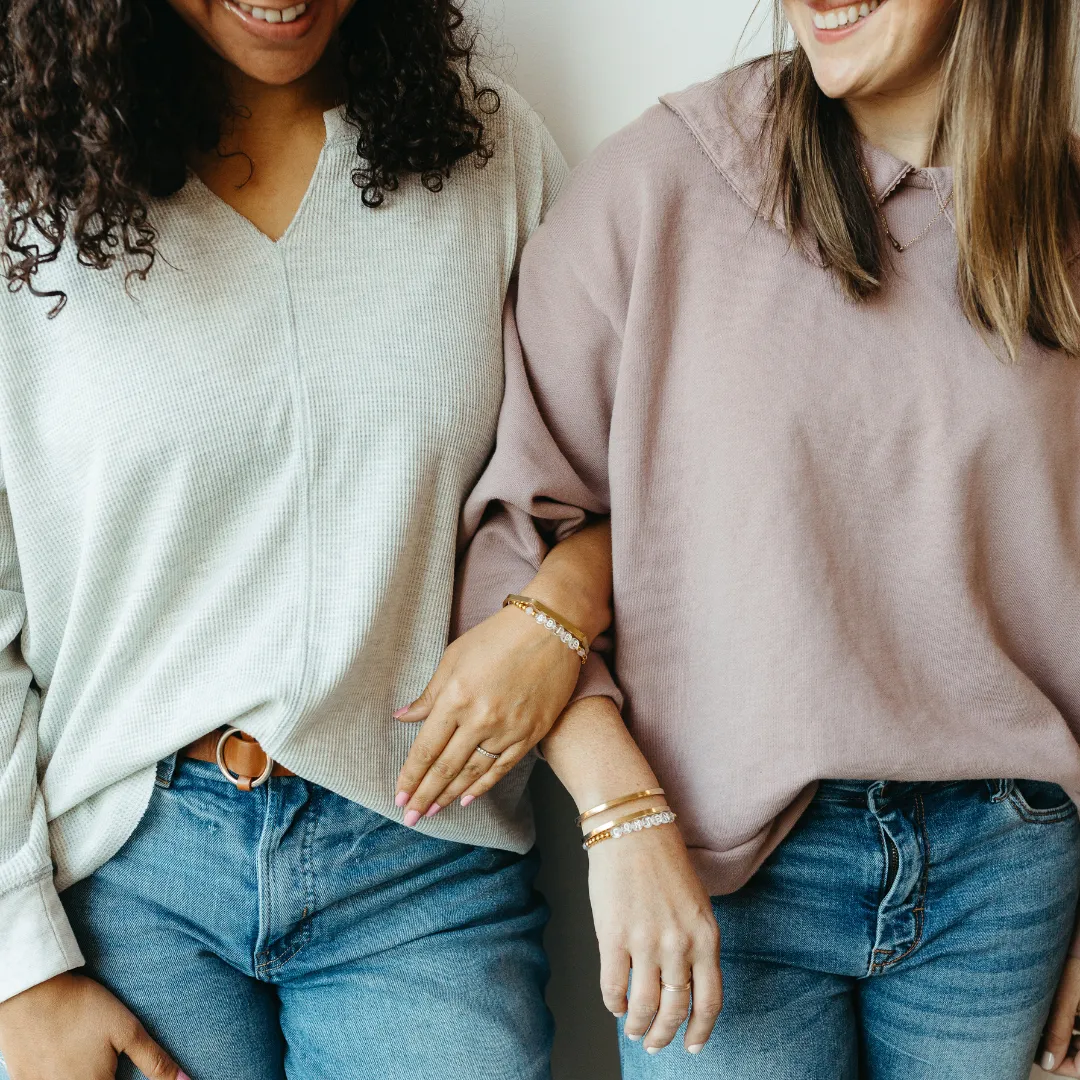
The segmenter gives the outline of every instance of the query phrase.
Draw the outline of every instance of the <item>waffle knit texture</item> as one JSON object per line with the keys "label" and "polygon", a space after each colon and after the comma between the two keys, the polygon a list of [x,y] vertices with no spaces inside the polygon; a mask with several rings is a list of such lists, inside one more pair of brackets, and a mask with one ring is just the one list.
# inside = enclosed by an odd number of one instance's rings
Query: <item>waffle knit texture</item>
{"label": "waffle knit texture", "polygon": [[[483,170],[463,160],[437,195],[411,177],[377,210],[365,208],[353,182],[357,136],[341,109],[326,113],[327,140],[304,201],[284,236],[274,243],[192,177],[179,194],[151,205],[162,253],[146,281],[127,280],[123,263],[101,273],[78,265],[70,245],[36,278],[39,289],[64,289],[70,300],[57,319],[46,318],[51,301],[0,290],[0,756],[0,1000],[82,962],[57,892],[91,873],[125,844],[149,802],[157,761],[220,725],[239,725],[296,774],[395,819],[393,783],[416,731],[390,715],[421,692],[447,644],[461,503],[491,454],[503,387],[502,309],[523,245],[565,179],[565,163],[540,121],[512,90],[499,84],[503,107],[490,121],[496,155]],[[467,812],[451,807],[421,828],[446,839],[525,852],[534,840],[522,769]]]}

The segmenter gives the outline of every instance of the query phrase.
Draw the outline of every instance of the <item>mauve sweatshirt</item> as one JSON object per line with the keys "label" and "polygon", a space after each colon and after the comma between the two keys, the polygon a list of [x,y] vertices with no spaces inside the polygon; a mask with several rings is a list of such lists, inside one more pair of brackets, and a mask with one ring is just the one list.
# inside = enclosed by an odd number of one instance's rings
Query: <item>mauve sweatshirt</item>
{"label": "mauve sweatshirt", "polygon": [[669,97],[605,144],[579,171],[524,255],[496,453],[465,510],[468,528],[484,523],[462,566],[459,603],[466,623],[486,614],[530,576],[548,542],[579,526],[584,514],[612,516],[616,612],[613,666],[629,727],[666,788],[699,871],[713,895],[738,889],[790,829],[823,778],[922,780],[1015,777],[1053,781],[1080,797],[1080,362],[1026,342],[1020,364],[1005,363],[964,317],[956,292],[957,249],[947,168],[919,169],[867,145],[866,162],[894,237],[913,246],[897,256],[881,294],[864,303],[849,302],[814,253],[758,212],[766,176],[754,136],[761,121],[765,76],[762,68],[723,77]]}

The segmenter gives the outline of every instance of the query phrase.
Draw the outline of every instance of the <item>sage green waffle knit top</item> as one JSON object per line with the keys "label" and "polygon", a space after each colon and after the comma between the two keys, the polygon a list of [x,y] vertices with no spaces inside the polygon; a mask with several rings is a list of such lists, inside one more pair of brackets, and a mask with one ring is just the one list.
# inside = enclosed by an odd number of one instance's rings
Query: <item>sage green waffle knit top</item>
{"label": "sage green waffle knit top", "polygon": [[[274,243],[193,177],[177,195],[150,205],[161,254],[145,282],[128,276],[129,263],[100,272],[78,265],[70,244],[35,279],[38,290],[64,290],[68,305],[50,320],[51,300],[0,290],[0,765],[0,1000],[83,962],[57,893],[113,857],[133,831],[151,798],[157,761],[220,725],[239,725],[296,774],[395,818],[393,783],[415,731],[391,716],[425,687],[447,641],[461,504],[491,453],[503,389],[502,308],[522,247],[564,180],[565,163],[537,117],[513,91],[501,85],[502,108],[490,121],[496,154],[484,169],[461,161],[439,194],[410,178],[378,209],[366,208],[353,182],[357,134],[340,109],[326,113],[327,140],[300,210],[284,235]],[[478,805],[448,809],[421,828],[456,841],[525,851],[533,840],[522,769]]]}

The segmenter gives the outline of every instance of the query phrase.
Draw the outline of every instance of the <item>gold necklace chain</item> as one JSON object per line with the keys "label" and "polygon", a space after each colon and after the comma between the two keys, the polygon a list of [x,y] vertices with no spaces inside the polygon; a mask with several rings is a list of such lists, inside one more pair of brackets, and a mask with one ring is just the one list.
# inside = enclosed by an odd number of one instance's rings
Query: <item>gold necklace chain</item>
{"label": "gold necklace chain", "polygon": [[903,253],[927,235],[940,217],[945,213],[953,198],[952,191],[943,204],[938,195],[939,209],[923,230],[912,240],[905,244],[900,243],[892,233],[881,203],[876,196],[872,179],[866,167],[865,163],[861,163],[861,169],[867,184],[869,193],[873,201],[888,239],[897,253]]}

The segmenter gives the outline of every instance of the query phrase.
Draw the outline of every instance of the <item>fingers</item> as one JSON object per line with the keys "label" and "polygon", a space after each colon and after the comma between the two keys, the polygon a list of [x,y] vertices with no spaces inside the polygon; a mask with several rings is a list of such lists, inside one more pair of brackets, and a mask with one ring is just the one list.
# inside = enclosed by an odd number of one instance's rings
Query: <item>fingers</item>
{"label": "fingers", "polygon": [[[476,796],[466,799],[466,795],[478,785],[486,781],[488,791],[518,763],[524,758],[528,751],[527,744],[517,743],[506,749],[494,760],[476,752],[455,780],[451,782],[438,798],[440,806],[448,806],[460,797],[464,806],[468,806]],[[493,770],[498,770],[495,776],[488,779]]]}
{"label": "fingers", "polygon": [[491,766],[483,776],[469,787],[461,797],[461,805],[465,807],[494,788],[513,768],[523,760],[531,748],[528,743],[520,742],[507,748],[496,762],[490,762]]}
{"label": "fingers", "polygon": [[1076,1023],[1077,1008],[1080,1003],[1080,960],[1070,957],[1066,964],[1048,1020],[1041,1059],[1042,1068],[1047,1071],[1057,1071],[1059,1075],[1077,1075],[1075,1068],[1065,1071],[1070,1055],[1070,1048]]}
{"label": "fingers", "polygon": [[417,789],[430,768],[447,747],[458,727],[453,716],[442,713],[426,720],[417,735],[398,777],[396,804],[403,808]]}
{"label": "fingers", "polygon": [[[690,967],[682,956],[668,958],[661,968],[661,982],[658,1009],[643,1044],[648,1053],[655,1054],[670,1043],[686,1020],[690,1008],[691,994],[690,990],[691,976]],[[667,989],[663,984],[681,989]]]}
{"label": "fingers", "polygon": [[[442,796],[447,787],[464,772],[468,773],[466,788],[494,764],[492,759],[476,753],[476,736],[470,729],[458,727],[441,753],[431,764],[407,804],[406,824],[411,826],[424,814],[435,813],[450,801],[443,800]],[[501,753],[501,748],[492,747],[492,752]]]}
{"label": "fingers", "polygon": [[633,966],[625,1031],[627,1038],[633,1041],[640,1041],[649,1029],[657,1012],[660,1002],[660,968],[655,964],[643,963],[639,964],[636,957],[632,957]]}
{"label": "fingers", "polygon": [[612,948],[608,950],[603,950],[601,956],[601,989],[605,1006],[616,1018],[620,1018],[626,1014],[628,1006],[627,998],[630,974],[630,956],[623,948]]}
{"label": "fingers", "polygon": [[134,1023],[120,1040],[114,1040],[116,1050],[125,1054],[142,1074],[150,1080],[188,1080],[187,1076],[171,1058],[149,1035],[141,1025]]}
{"label": "fingers", "polygon": [[695,964],[693,974],[692,1010],[684,1038],[684,1046],[690,1054],[700,1053],[713,1031],[723,1005],[722,981],[717,955]]}

